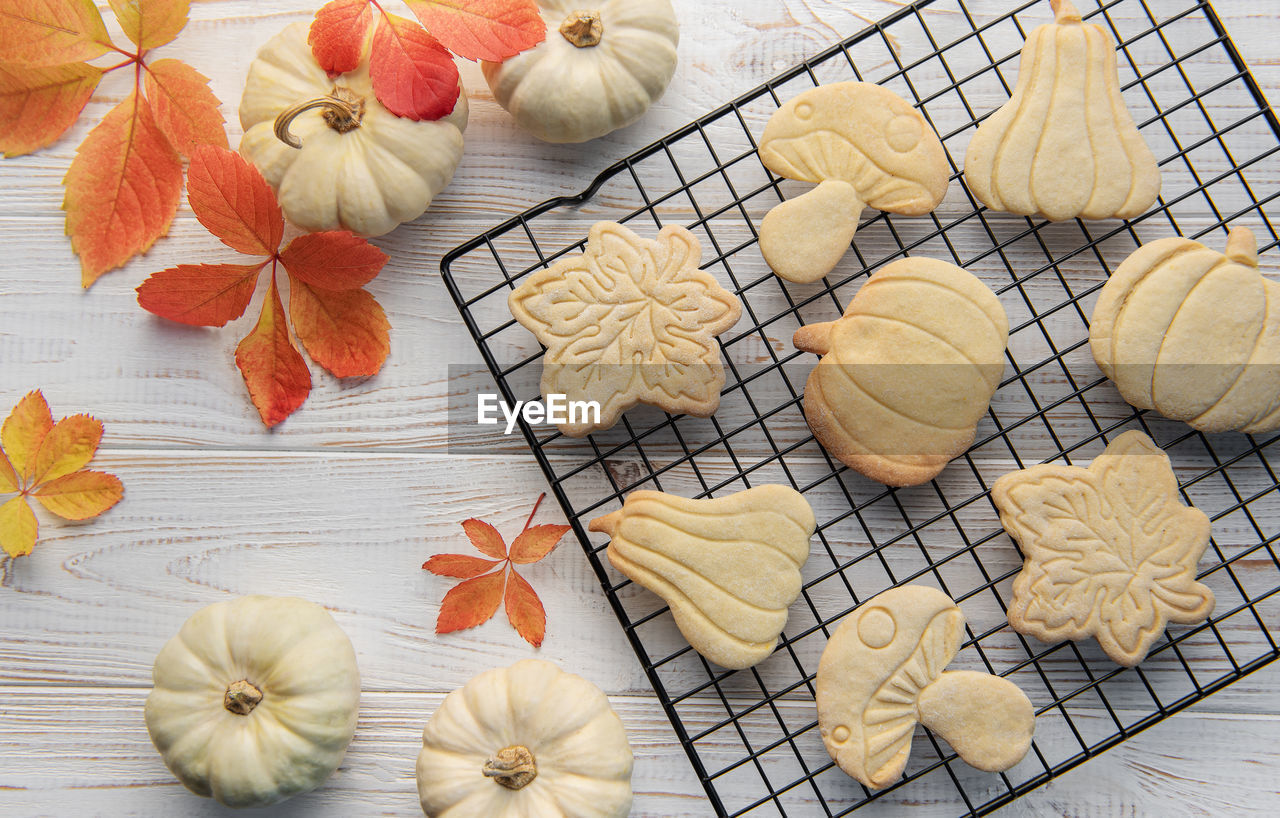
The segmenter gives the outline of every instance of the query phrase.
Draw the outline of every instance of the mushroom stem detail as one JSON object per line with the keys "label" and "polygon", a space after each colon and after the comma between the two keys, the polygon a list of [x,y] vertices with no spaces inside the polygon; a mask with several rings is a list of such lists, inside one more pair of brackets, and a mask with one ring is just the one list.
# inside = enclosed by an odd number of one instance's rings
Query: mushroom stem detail
{"label": "mushroom stem detail", "polygon": [[817,281],[829,274],[849,249],[865,206],[852,184],[839,180],[823,180],[815,189],[782,203],[766,214],[759,231],[760,249],[767,263],[781,277],[791,282],[806,283]]}
{"label": "mushroom stem detail", "polygon": [[602,41],[603,29],[601,15],[599,11],[576,10],[568,16],[559,29],[560,34],[569,42],[577,48],[585,48],[597,46]]}
{"label": "mushroom stem detail", "polygon": [[519,790],[533,781],[537,775],[536,761],[531,751],[521,745],[513,745],[501,749],[486,761],[482,769],[482,774],[486,777],[491,778],[498,784],[510,790]]}
{"label": "mushroom stem detail", "polygon": [[306,111],[318,108],[323,109],[322,116],[329,127],[339,133],[347,133],[359,127],[365,112],[365,99],[349,89],[341,86],[334,86],[329,95],[300,102],[281,111],[274,123],[274,133],[279,140],[296,149],[302,148],[302,143],[290,132],[290,126],[295,118]]}
{"label": "mushroom stem detail", "polygon": [[247,680],[239,680],[229,685],[225,691],[223,705],[226,710],[236,715],[245,716],[249,715],[264,698],[262,691]]}

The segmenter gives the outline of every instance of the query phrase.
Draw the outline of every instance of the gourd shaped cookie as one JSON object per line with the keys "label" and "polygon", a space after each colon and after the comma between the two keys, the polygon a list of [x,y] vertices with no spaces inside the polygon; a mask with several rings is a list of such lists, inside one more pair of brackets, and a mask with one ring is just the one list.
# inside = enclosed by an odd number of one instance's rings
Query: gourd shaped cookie
{"label": "gourd shaped cookie", "polygon": [[1134,666],[1141,662],[1169,622],[1192,625],[1206,619],[1215,605],[1211,590],[1196,580],[1196,565],[1210,542],[1210,520],[1202,511],[1183,505],[1168,457],[1147,435],[1131,430],[1114,439],[1088,468],[1060,465],[1039,465],[1002,476],[993,484],[992,497],[1005,530],[1019,543],[1026,561],[1015,581],[1008,616],[1013,629],[1047,642],[1095,637],[1108,656],[1119,665]]}
{"label": "gourd shaped cookie", "polygon": [[1238,430],[1253,434],[1280,429],[1280,285],[1259,273],[1255,237],[1246,227],[1231,228],[1224,255],[1186,238],[1165,238],[1143,245],[1119,266],[1101,290],[1090,324],[1090,341],[1094,359],[1129,404],[1180,420],[1204,432]]}
{"label": "gourd shaped cookie", "polygon": [[671,225],[660,230],[656,241],[642,239],[624,226],[600,221],[591,227],[585,254],[564,259],[535,274],[508,296],[511,314],[547,348],[541,382],[542,395],[564,394],[569,402],[596,401],[600,407],[598,422],[587,413],[568,413],[568,421],[558,426],[566,435],[578,437],[613,426],[624,411],[643,401],[668,411],[708,418],[718,407],[725,376],[716,336],[730,329],[741,316],[741,303],[698,266],[702,250],[696,238],[685,228]]}
{"label": "gourd shaped cookie", "polygon": [[591,521],[588,530],[607,533],[611,538],[607,553],[612,565],[629,578],[665,599],[678,627],[691,646],[710,661],[732,670],[751,667],[770,655],[787,620],[789,606],[799,595],[802,584],[800,569],[809,556],[809,541],[816,527],[814,513],[802,495],[783,485],[763,485],[720,498],[694,500],[656,491],[635,491],[628,495],[622,509]]}
{"label": "gourd shaped cookie", "polygon": [[950,175],[946,155],[938,137],[918,110],[888,89],[871,83],[843,82],[807,90],[781,107],[770,119],[760,143],[759,156],[768,169],[786,178],[818,183],[817,188],[777,206],[765,216],[759,232],[760,248],[771,268],[782,278],[796,282],[814,282],[831,271],[849,248],[864,207],[905,215],[922,215],[934,210],[944,197]]}
{"label": "gourd shaped cookie", "polygon": [[807,380],[804,398],[805,415],[816,438],[827,451],[847,465],[874,480],[898,487],[928,482],[972,443],[978,424],[1000,382],[1008,333],[1008,318],[994,293],[975,277],[950,263],[924,258],[908,258],[891,263],[870,276],[838,321],[804,326],[793,335],[796,348],[824,355]]}
{"label": "gourd shaped cookie", "polygon": [[1052,0],[1056,22],[1039,26],[1030,33],[1022,50],[1017,82],[1009,101],[979,126],[967,149],[963,174],[970,191],[988,208],[1024,215],[1040,214],[1051,220],[1131,218],[1147,210],[1155,201],[1162,186],[1158,167],[1125,106],[1119,87],[1114,44],[1099,24],[1085,23],[1069,0]]}
{"label": "gourd shaped cookie", "polygon": [[946,740],[966,763],[984,771],[995,772],[1013,768],[1029,750],[1035,724],[1034,708],[1024,693],[1010,680],[977,671],[943,671],[957,653],[963,638],[964,617],[959,607],[943,592],[926,586],[907,585],[882,592],[845,617],[832,635],[820,659],[815,690],[820,732],[828,753],[843,771],[872,789],[884,788],[901,776],[909,757],[915,725],[920,722]]}

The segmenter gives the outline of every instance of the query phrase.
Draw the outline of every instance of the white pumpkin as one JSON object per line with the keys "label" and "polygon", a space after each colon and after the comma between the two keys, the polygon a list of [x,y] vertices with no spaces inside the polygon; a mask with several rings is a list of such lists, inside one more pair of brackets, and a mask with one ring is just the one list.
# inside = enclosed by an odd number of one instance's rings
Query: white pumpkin
{"label": "white pumpkin", "polygon": [[623,726],[600,689],[577,675],[566,673],[550,662],[530,659],[499,669],[484,672],[448,695],[426,726],[417,766],[417,783],[423,810],[429,818],[623,818],[630,812],[632,755]]}
{"label": "white pumpkin", "polygon": [[[466,93],[461,92],[452,114],[437,121],[415,121],[395,116],[375,99],[370,79],[367,54],[358,69],[331,79],[315,60],[307,43],[308,26],[298,21],[267,42],[251,65],[238,112],[244,132],[239,152],[258,167],[276,191],[287,219],[306,231],[346,229],[365,236],[381,235],[423,214],[435,196],[450,182],[462,156],[468,109]],[[301,147],[291,146],[286,139],[300,143]],[[284,120],[277,130],[277,118]]]}
{"label": "white pumpkin", "polygon": [[512,114],[518,124],[542,140],[554,143],[581,143],[634,123],[666,90],[676,66],[679,29],[670,0],[537,0],[548,30],[546,41],[501,63],[482,62],[482,71],[498,103]]}
{"label": "white pumpkin", "polygon": [[318,605],[298,598],[250,596],[212,604],[193,614],[157,656],[153,670],[154,687],[145,704],[145,721],[152,740],[168,767],[188,789],[232,807],[252,807],[269,805],[320,786],[337,768],[354,733],[361,683],[351,642],[330,615]]}

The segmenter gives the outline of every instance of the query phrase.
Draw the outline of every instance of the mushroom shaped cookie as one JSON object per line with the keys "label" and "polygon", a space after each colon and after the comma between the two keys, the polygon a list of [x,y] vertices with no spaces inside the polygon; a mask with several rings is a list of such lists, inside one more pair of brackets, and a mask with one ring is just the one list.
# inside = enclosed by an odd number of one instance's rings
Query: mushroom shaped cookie
{"label": "mushroom shaped cookie", "polygon": [[994,773],[1014,767],[1028,752],[1034,730],[1034,707],[1022,691],[1007,679],[973,671],[943,671],[957,652],[963,637],[964,614],[946,594],[927,586],[907,585],[885,591],[859,607],[839,624],[821,656],[816,681],[816,698],[819,728],[827,751],[843,771],[872,789],[883,788],[901,776],[908,759],[914,727],[918,721],[945,739],[969,765]]}
{"label": "mushroom shaped cookie", "polygon": [[636,491],[627,496],[622,509],[591,521],[588,530],[607,533],[611,538],[607,553],[611,564],[629,578],[662,597],[670,607],[677,627],[694,649],[714,663],[733,670],[754,666],[772,653],[787,619],[789,605],[798,597],[802,584],[800,569],[809,556],[809,541],[817,526],[813,511],[802,495],[783,485],[762,485],[721,498],[694,500],[656,491]]}
{"label": "mushroom shaped cookie", "polygon": [[1225,256],[1195,241],[1177,237],[1147,243],[1129,256],[1104,285],[1091,319],[1090,342],[1094,358],[1128,403],[1184,422],[1203,432],[1241,431],[1259,434],[1280,429],[1280,285],[1260,275],[1254,235],[1245,227],[1233,228],[1229,231]]}
{"label": "mushroom shaped cookie", "polygon": [[986,285],[959,267],[937,260],[913,257],[893,262],[870,276],[838,321],[801,326],[792,339],[797,348],[824,356],[807,379],[804,398],[805,415],[815,436],[827,451],[858,472],[887,485],[905,486],[928,482],[970,445],[1000,381],[1009,323],[999,300]]}
{"label": "mushroom shaped cookie", "polygon": [[783,177],[819,184],[815,189],[779,205],[767,214],[759,230],[760,248],[768,264],[780,277],[793,282],[813,282],[830,273],[849,248],[864,207],[905,215],[924,215],[939,205],[948,185],[948,163],[942,144],[921,113],[887,88],[870,83],[842,82],[807,90],[781,107],[771,118],[762,137],[759,153],[764,166]]}
{"label": "mushroom shaped cookie", "polygon": [[1130,218],[1147,210],[1155,202],[1162,184],[1155,158],[1138,131],[1120,93],[1114,43],[1100,25],[1085,22],[1069,0],[1052,0],[1056,20],[1031,31],[1022,50],[1017,82],[1008,102],[983,122],[973,136],[965,155],[964,178],[971,192],[988,208],[1024,215],[1039,214],[1051,220]]}

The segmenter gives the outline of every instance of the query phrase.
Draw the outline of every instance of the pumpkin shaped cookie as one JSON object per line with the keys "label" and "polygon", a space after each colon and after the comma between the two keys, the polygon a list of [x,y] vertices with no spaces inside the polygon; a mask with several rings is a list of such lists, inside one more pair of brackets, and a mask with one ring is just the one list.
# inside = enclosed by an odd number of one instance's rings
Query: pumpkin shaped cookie
{"label": "pumpkin shaped cookie", "polygon": [[1253,434],[1280,429],[1280,285],[1260,275],[1254,235],[1246,227],[1231,228],[1225,255],[1194,241],[1178,237],[1148,242],[1128,257],[1104,285],[1091,319],[1090,342],[1095,360],[1130,405],[1155,411],[1205,432],[1238,430]]}
{"label": "pumpkin shaped cookie", "polygon": [[781,107],[770,119],[760,143],[759,156],[768,169],[787,178],[817,183],[817,188],[781,204],[767,214],[760,228],[760,250],[778,276],[793,282],[814,282],[831,271],[849,248],[864,206],[904,215],[924,215],[939,205],[948,185],[948,160],[939,139],[920,112],[887,88],[870,83],[842,82],[807,90]]}
{"label": "pumpkin shaped cookie", "polygon": [[783,485],[763,485],[720,498],[694,500],[656,491],[636,491],[628,495],[622,509],[591,521],[588,530],[607,533],[611,538],[607,553],[612,565],[629,578],[662,597],[670,607],[677,626],[694,649],[711,661],[730,669],[750,668],[771,654],[788,617],[788,607],[799,595],[802,584],[800,569],[809,556],[809,541],[817,526],[813,512],[803,495]]}
{"label": "pumpkin shaped cookie", "polygon": [[1051,220],[1131,218],[1147,210],[1159,195],[1161,180],[1156,161],[1126,108],[1120,92],[1113,41],[1098,24],[1084,23],[1070,0],[1051,0],[1056,20],[1031,31],[1022,50],[1017,81],[1009,101],[981,124],[966,150],[964,177],[971,192],[988,208],[1024,215],[1041,215]]}
{"label": "pumpkin shaped cookie", "polygon": [[828,452],[858,472],[887,485],[904,486],[928,482],[972,443],[978,424],[1000,382],[1008,333],[1008,319],[995,294],[981,281],[957,266],[928,258],[907,258],[891,263],[870,276],[838,321],[801,326],[792,339],[797,348],[824,356],[807,379],[804,398],[805,415],[816,438]]}

